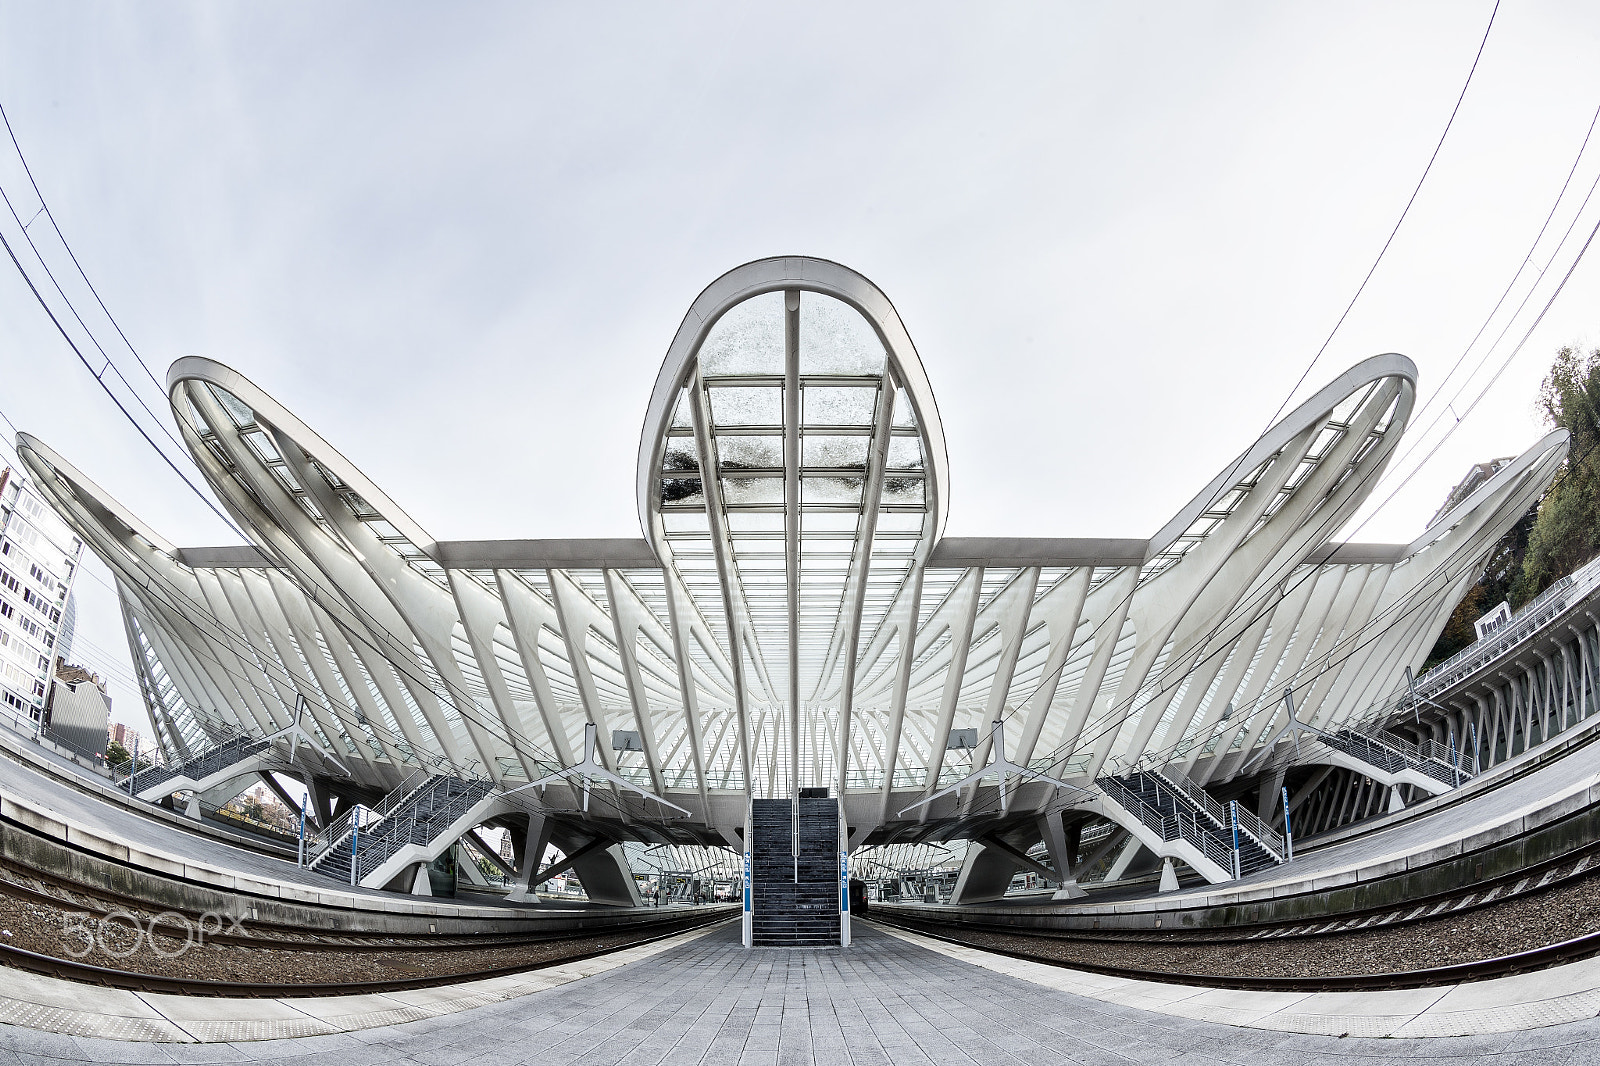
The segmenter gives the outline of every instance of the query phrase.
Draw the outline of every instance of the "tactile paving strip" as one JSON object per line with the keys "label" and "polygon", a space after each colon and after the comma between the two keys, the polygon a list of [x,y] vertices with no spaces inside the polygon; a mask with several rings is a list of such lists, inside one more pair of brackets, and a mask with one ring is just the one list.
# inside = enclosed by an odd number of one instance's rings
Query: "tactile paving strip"
{"label": "tactile paving strip", "polygon": [[185,1042],[192,1039],[188,1034],[164,1019],[155,1019],[112,1016],[20,1001],[0,997],[0,1021],[30,1028],[69,1035],[135,1041]]}

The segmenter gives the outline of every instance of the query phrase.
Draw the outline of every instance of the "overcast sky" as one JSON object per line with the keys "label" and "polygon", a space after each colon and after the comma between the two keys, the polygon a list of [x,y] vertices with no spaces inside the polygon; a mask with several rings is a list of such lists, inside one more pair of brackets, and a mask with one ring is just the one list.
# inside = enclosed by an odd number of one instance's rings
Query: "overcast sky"
{"label": "overcast sky", "polygon": [[[438,538],[638,536],[633,484],[639,432],[653,377],[687,306],[716,275],[750,258],[799,253],[835,259],[869,276],[893,299],[928,369],[950,446],[950,535],[1148,537],[1269,424],[1371,266],[1431,155],[1482,38],[1492,4],[774,5],[29,4],[0,2],[0,97],[54,214],[99,292],[159,378],[176,357],[200,354],[231,364],[320,431]],[[1368,354],[1402,351],[1420,367],[1421,403],[1463,414],[1479,386],[1435,396],[1524,260],[1600,103],[1600,4],[1506,3],[1435,168],[1369,287],[1309,376],[1301,396]],[[180,545],[234,539],[123,420],[52,328],[8,263],[0,264],[0,407]],[[1522,451],[1539,436],[1536,387],[1559,345],[1600,343],[1600,252],[1583,263],[1523,352],[1431,460],[1351,540],[1411,539],[1472,462]],[[1600,169],[1599,132],[1534,259],[1464,365],[1498,369],[1600,215],[1600,194],[1556,249]],[[80,582],[80,658],[125,675],[126,652],[110,592],[93,576]],[[0,145],[0,183],[26,222],[39,206],[8,145]],[[69,267],[42,219],[29,226],[54,268]],[[136,694],[118,684],[116,718],[142,720]],[[107,348],[133,381],[144,375],[126,351]],[[163,395],[146,377],[140,395],[159,410]],[[18,227],[0,208],[0,232],[18,244]],[[1549,266],[1521,319],[1510,315]]]}

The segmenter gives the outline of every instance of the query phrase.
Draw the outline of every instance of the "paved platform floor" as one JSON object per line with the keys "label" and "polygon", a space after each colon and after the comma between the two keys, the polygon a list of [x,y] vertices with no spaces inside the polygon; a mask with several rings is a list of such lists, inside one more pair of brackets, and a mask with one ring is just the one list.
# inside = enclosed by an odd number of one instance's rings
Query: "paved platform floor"
{"label": "paved platform floor", "polygon": [[1600,1062],[1600,1022],[1594,1019],[1490,1036],[1422,1039],[1360,1039],[1290,1034],[1177,1017],[1081,997],[979,967],[866,928],[851,949],[742,949],[734,929],[708,934],[638,962],[528,996],[437,1018],[328,1036],[229,1044],[158,1044],[92,1040],[0,1025],[0,1064],[265,1062],[354,1066],[449,1066],[454,1063],[715,1066],[867,1066],[1105,1064],[1148,1063],[1177,1066],[1208,1064],[1392,1063],[1423,1058],[1452,1063],[1535,1062],[1545,1066]]}

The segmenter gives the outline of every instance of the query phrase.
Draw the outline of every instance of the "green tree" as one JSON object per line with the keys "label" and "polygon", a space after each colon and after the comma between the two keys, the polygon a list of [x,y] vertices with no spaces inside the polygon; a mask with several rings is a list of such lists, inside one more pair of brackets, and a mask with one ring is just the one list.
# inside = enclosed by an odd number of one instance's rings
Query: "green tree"
{"label": "green tree", "polygon": [[1512,607],[1518,607],[1600,553],[1600,405],[1600,347],[1587,353],[1570,346],[1562,348],[1541,386],[1539,405],[1548,425],[1566,429],[1571,435],[1569,457],[1540,504],[1520,573],[1511,588]]}
{"label": "green tree", "polygon": [[131,758],[131,753],[121,744],[114,740],[110,740],[104,752],[105,761],[110,765],[115,766],[127,763]]}

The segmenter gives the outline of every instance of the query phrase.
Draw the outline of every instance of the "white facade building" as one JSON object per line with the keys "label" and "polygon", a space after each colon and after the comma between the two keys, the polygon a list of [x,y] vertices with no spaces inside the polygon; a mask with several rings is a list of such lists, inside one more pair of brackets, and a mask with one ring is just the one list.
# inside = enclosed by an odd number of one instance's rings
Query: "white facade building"
{"label": "white facade building", "polygon": [[51,681],[51,675],[71,589],[78,570],[83,543],[59,517],[28,479],[8,468],[0,472],[0,700],[13,718],[39,722]]}

